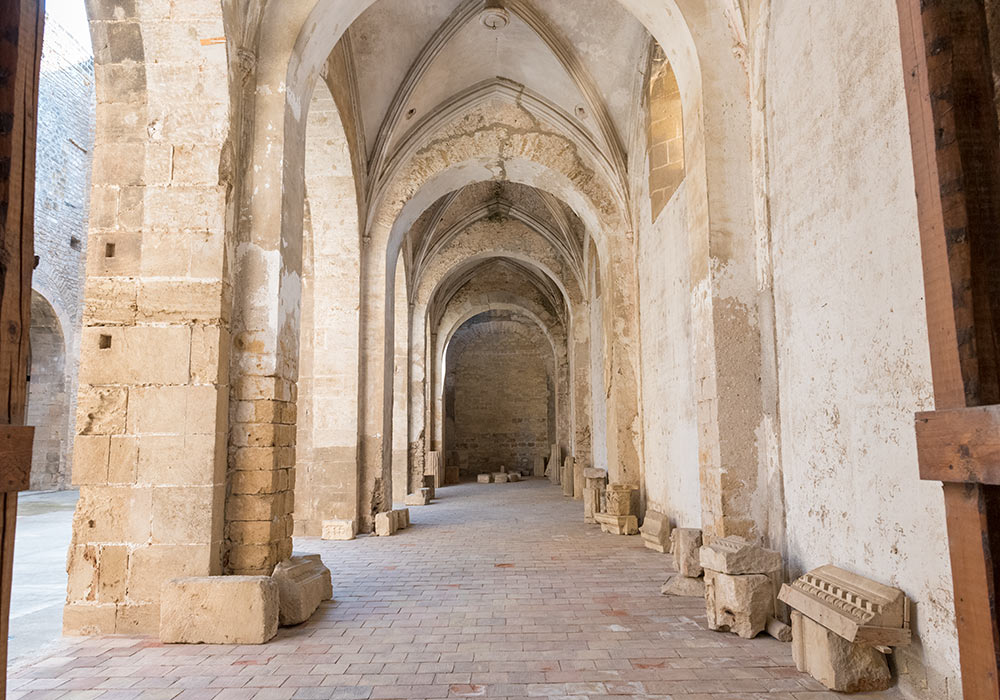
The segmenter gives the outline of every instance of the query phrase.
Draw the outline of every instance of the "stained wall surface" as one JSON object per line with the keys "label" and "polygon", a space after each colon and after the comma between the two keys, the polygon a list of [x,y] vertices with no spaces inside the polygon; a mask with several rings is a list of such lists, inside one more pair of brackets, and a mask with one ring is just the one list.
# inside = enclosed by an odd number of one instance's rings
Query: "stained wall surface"
{"label": "stained wall surface", "polygon": [[691,307],[690,258],[686,220],[686,191],[682,184],[660,215],[639,237],[638,248],[640,299],[640,324],[642,343],[642,384],[647,508],[667,514],[676,527],[701,527],[698,433],[694,388]]}
{"label": "stained wall surface", "polygon": [[28,424],[37,427],[31,477],[32,489],[59,489],[69,487],[72,458],[72,425],[75,406],[88,213],[95,117],[94,66],[90,46],[81,46],[54,15],[46,16],[39,90],[39,111],[37,141],[35,210],[35,253],[39,260],[32,279],[33,290],[45,301],[33,300],[32,347],[32,381],[29,386]]}
{"label": "stained wall surface", "polygon": [[551,364],[552,348],[540,328],[530,320],[495,312],[473,317],[457,331],[448,348],[445,387],[445,410],[447,418],[445,440],[447,452],[457,454],[462,471],[469,474],[498,470],[502,467],[528,469],[533,466],[534,457],[545,453],[549,442],[549,409],[553,389],[547,366]]}
{"label": "stained wall surface", "polygon": [[774,3],[767,69],[773,255],[781,417],[781,450],[786,504],[787,560],[790,577],[829,561],[905,591],[913,599],[919,644],[896,652],[901,687],[908,692],[941,699],[960,697],[949,557],[940,485],[918,481],[913,412],[933,408],[931,381],[908,125],[901,72],[896,7],[891,3],[838,6],[820,2]]}

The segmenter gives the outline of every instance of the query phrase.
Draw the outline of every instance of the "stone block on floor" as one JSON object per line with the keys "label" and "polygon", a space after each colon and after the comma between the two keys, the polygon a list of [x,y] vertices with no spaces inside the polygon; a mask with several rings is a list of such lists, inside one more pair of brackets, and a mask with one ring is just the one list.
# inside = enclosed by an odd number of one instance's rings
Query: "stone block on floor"
{"label": "stone block on floor", "polygon": [[596,522],[601,525],[602,530],[607,533],[617,535],[634,535],[638,534],[638,524],[637,517],[632,515],[622,516],[618,516],[605,513],[596,513],[595,518]]}
{"label": "stone block on floor", "polygon": [[493,474],[484,474],[480,473],[477,478],[477,482],[481,484],[487,484],[492,483],[493,479]]}
{"label": "stone block on floor", "polygon": [[279,623],[283,626],[297,625],[308,620],[323,601],[332,599],[333,593],[331,571],[322,563],[320,555],[294,555],[290,559],[278,564],[270,577],[277,583],[279,594]]}
{"label": "stone block on floor", "polygon": [[460,468],[457,466],[445,466],[445,483],[448,485],[456,485],[460,483]]}
{"label": "stone block on floor", "polygon": [[780,553],[753,544],[740,537],[733,536],[716,540],[700,548],[700,564],[704,569],[730,575],[769,574],[782,569],[782,561]]}
{"label": "stone block on floor", "polygon": [[508,483],[509,479],[509,475],[504,472],[497,472],[492,475],[492,483],[500,484],[504,483]]}
{"label": "stone block on floor", "polygon": [[685,597],[704,598],[705,594],[705,584],[703,578],[691,578],[679,574],[671,576],[661,587],[661,594],[666,595],[680,597]]}
{"label": "stone block on floor", "polygon": [[625,516],[632,515],[632,501],[633,493],[637,490],[633,487],[625,484],[608,484],[606,491],[606,512],[611,515],[620,516]]}
{"label": "stone block on floor", "polygon": [[269,576],[214,576],[174,579],[163,584],[161,591],[159,635],[161,642],[171,644],[262,644],[273,638],[277,632],[279,621],[279,585]]}
{"label": "stone block on floor", "polygon": [[406,496],[405,503],[408,506],[426,506],[431,504],[430,492],[430,488],[422,488],[417,492]]}
{"label": "stone block on floor", "polygon": [[390,511],[375,514],[375,535],[381,537],[385,537],[394,535],[396,531],[397,517]]}
{"label": "stone block on floor", "polygon": [[343,541],[355,539],[358,533],[357,522],[352,519],[333,519],[323,521],[322,526],[322,539],[326,540]]}
{"label": "stone block on floor", "polygon": [[892,681],[885,654],[869,645],[848,641],[798,611],[792,610],[792,644],[793,658],[798,670],[807,673],[830,690],[848,693],[881,691],[889,688]]}
{"label": "stone block on floor", "polygon": [[773,616],[775,596],[773,579],[765,574],[740,575],[731,575],[705,569],[705,601],[709,628],[718,631],[728,631],[748,640],[756,636],[766,628],[768,620]]}
{"label": "stone block on floor", "polygon": [[534,477],[545,477],[545,456],[536,456],[534,459],[534,469],[533,473]]}
{"label": "stone block on floor", "polygon": [[668,553],[670,549],[670,540],[671,526],[668,517],[664,514],[653,511],[647,511],[642,526],[640,530],[645,547],[661,553]]}
{"label": "stone block on floor", "polygon": [[696,578],[702,576],[703,570],[700,561],[700,550],[703,543],[702,530],[693,528],[676,528],[671,531],[671,550],[675,568],[682,577]]}

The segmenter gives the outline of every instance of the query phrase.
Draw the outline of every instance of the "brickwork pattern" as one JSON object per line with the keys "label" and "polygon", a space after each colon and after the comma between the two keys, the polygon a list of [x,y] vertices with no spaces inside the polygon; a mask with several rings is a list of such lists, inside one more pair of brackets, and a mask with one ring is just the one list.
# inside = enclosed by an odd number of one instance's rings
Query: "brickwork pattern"
{"label": "brickwork pattern", "polygon": [[525,318],[494,312],[474,317],[457,331],[449,346],[445,386],[446,452],[451,460],[456,458],[466,473],[476,474],[482,471],[498,471],[501,466],[512,468],[531,468],[535,455],[545,453],[551,443],[550,425],[554,429],[554,415],[550,415],[550,406],[554,406],[553,383],[547,366],[552,364],[552,347],[537,325]]}
{"label": "brickwork pattern", "polygon": [[[436,698],[622,697],[685,700],[834,700],[838,697],[794,669],[790,646],[766,637],[748,640],[707,630],[703,601],[660,596],[659,587],[670,572],[669,557],[644,548],[640,539],[611,536],[581,522],[579,505],[566,499],[545,479],[504,486],[470,484],[446,489],[435,506],[410,511],[414,523],[406,531],[389,538],[364,537],[351,542],[298,541],[298,548],[320,552],[333,573],[335,601],[324,603],[310,622],[281,630],[275,641],[263,646],[167,646],[142,638],[102,638],[73,643],[13,675],[10,700],[72,699],[269,700]],[[892,692],[851,696],[863,700],[895,700],[900,696]]]}
{"label": "brickwork pattern", "polygon": [[[32,380],[29,389],[28,424],[37,427],[31,478],[31,488],[38,490],[67,488],[70,484],[72,433],[70,418],[74,412],[79,351],[90,178],[94,135],[95,107],[94,67],[90,47],[80,46],[59,23],[59,18],[48,14],[46,20],[39,86],[35,210],[35,253],[39,261],[33,275],[33,288],[45,301],[33,303],[41,312],[32,314]],[[42,311],[47,304],[54,313]]]}

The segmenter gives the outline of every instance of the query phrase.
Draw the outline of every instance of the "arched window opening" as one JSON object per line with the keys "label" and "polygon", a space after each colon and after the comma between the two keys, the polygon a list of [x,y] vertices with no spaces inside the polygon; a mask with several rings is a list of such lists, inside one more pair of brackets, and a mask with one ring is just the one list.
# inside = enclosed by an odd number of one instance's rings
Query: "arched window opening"
{"label": "arched window opening", "polygon": [[649,153],[649,189],[652,217],[655,221],[680,185],[685,176],[682,106],[680,92],[675,74],[661,47],[654,43],[650,55],[648,91],[649,125],[648,141]]}

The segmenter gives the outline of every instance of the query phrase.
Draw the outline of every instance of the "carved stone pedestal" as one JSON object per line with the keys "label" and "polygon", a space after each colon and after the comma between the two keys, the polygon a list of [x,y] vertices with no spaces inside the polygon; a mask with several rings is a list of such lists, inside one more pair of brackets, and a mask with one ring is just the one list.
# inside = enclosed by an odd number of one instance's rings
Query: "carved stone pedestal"
{"label": "carved stone pedestal", "polygon": [[607,470],[591,467],[583,470],[583,474],[585,481],[585,485],[583,497],[584,501],[584,523],[596,523],[595,514],[601,511],[601,507],[602,493],[605,487],[607,476]]}
{"label": "carved stone pedestal", "polygon": [[634,535],[638,534],[638,524],[636,516],[629,515],[623,516],[617,516],[605,513],[596,513],[595,518],[596,522],[600,524],[603,531],[610,534],[619,535]]}
{"label": "carved stone pedestal", "polygon": [[487,484],[492,483],[493,478],[491,474],[486,473],[482,473],[477,476],[477,482],[481,484]]}
{"label": "carved stone pedestal", "polygon": [[755,637],[766,628],[768,620],[774,613],[774,590],[771,577],[762,574],[742,575],[728,575],[705,569],[705,590],[706,610],[709,628],[718,631],[728,631],[748,640]]}
{"label": "carved stone pedestal", "polygon": [[322,539],[327,540],[345,541],[355,539],[358,531],[356,520],[347,519],[335,520],[325,520],[322,524]]}

